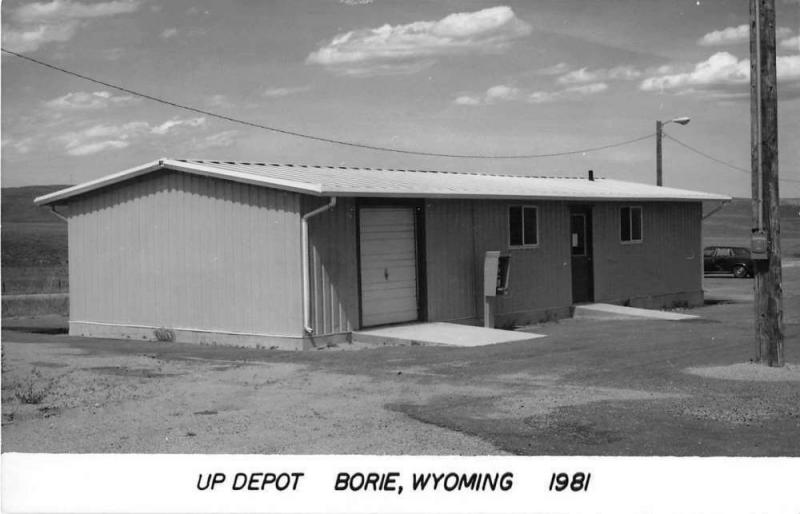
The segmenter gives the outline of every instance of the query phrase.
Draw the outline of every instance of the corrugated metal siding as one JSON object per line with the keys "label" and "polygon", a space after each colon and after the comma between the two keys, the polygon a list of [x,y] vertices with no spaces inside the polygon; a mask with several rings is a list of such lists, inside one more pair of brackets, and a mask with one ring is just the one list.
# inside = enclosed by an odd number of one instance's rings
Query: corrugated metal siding
{"label": "corrugated metal siding", "polygon": [[476,262],[474,250],[473,209],[475,202],[466,200],[431,200],[425,204],[426,267],[428,302],[428,321],[442,321],[476,318],[475,289],[476,283],[475,278]]}
{"label": "corrugated metal siding", "polygon": [[[571,304],[571,284],[569,220],[569,210],[564,202],[476,202],[476,289],[479,293],[477,304],[480,313],[483,309],[482,272],[484,253],[491,250],[510,250],[510,264],[509,295],[497,297],[497,315],[536,310],[541,310],[567,306]],[[513,205],[538,206],[538,231],[539,243],[537,247],[520,249],[509,248],[508,208]]]}
{"label": "corrugated metal siding", "polygon": [[[355,200],[349,199],[341,199],[335,208],[317,215],[309,220],[310,278],[312,325],[317,335],[333,334],[352,331],[358,324],[357,258],[356,249]],[[328,202],[316,198],[303,196],[303,212],[310,211]]]}
{"label": "corrugated metal siding", "polygon": [[[594,249],[595,301],[606,301],[683,292],[700,291],[702,287],[702,258],[701,227],[702,205],[698,203],[616,203],[594,205]],[[625,244],[620,242],[620,206],[641,205],[643,209],[643,243]]]}
{"label": "corrugated metal siding", "polygon": [[302,334],[299,194],[180,173],[162,172],[151,175],[77,199],[70,209],[69,234],[70,238],[71,320],[110,323],[298,336]]}
{"label": "corrugated metal siding", "polygon": [[[529,202],[440,200],[426,202],[427,263],[429,316],[432,321],[440,321],[481,317],[483,312],[483,262],[485,252],[493,250],[511,251],[510,295],[498,298],[497,315],[564,307],[571,304],[570,276],[569,217],[568,209],[563,202]],[[509,249],[508,207],[512,205],[532,205],[538,207],[539,227],[539,244],[537,248]]]}

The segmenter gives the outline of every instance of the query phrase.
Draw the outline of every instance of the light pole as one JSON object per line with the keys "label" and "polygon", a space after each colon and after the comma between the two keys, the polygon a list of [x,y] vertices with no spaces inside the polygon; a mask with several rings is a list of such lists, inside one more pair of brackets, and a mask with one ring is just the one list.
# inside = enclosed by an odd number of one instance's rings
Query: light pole
{"label": "light pole", "polygon": [[663,186],[662,168],[662,144],[663,126],[672,122],[682,125],[687,125],[690,121],[690,117],[679,117],[663,122],[657,119],[656,124],[656,132],[657,174],[657,186]]}

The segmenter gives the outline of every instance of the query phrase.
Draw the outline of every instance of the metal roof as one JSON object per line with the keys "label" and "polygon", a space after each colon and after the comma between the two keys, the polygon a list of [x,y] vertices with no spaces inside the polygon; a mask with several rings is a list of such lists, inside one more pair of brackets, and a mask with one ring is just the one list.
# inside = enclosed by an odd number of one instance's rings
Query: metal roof
{"label": "metal roof", "polygon": [[162,159],[36,198],[36,205],[60,203],[72,197],[160,170],[172,170],[297,192],[316,196],[357,197],[524,199],[618,201],[716,201],[729,200],[730,196],[600,178],[591,181],[584,177],[538,177],[494,174],[396,169],[363,168],[224,161]]}

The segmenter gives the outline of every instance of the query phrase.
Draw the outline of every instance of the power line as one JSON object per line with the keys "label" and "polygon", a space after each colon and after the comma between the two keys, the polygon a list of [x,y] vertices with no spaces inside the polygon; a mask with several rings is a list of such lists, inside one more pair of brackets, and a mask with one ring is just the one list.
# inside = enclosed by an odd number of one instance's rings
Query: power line
{"label": "power line", "polygon": [[212,112],[150,95],[97,79],[12,51],[2,48],[3,52],[50,69],[57,71],[100,85],[132,95],[177,108],[234,123],[287,135],[328,143],[372,150],[433,157],[459,158],[470,159],[528,159],[571,155],[587,153],[627,145],[653,137],[653,133],[636,138],[605,145],[569,151],[550,153],[510,155],[455,154],[407,150],[396,148],[345,141],[302,133],[252,122]]}
{"label": "power line", "polygon": [[[664,136],[689,150],[710,160],[737,171],[750,175],[752,171],[732,164],[717,158],[689,145],[664,132]],[[779,181],[795,183],[800,183],[800,180],[781,178]]]}

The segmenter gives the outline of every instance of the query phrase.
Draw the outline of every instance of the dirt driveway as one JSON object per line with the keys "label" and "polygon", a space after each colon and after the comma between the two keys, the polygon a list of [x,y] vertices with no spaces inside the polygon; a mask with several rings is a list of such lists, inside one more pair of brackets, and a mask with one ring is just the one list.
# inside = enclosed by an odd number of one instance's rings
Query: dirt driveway
{"label": "dirt driveway", "polygon": [[[405,454],[756,455],[800,455],[800,367],[793,365],[779,372],[766,372],[746,362],[752,354],[752,302],[747,300],[752,281],[716,278],[706,280],[706,289],[716,294],[713,303],[692,311],[703,319],[689,322],[569,320],[537,326],[534,331],[549,335],[536,341],[475,348],[395,347],[349,351],[329,350],[299,353],[178,344],[103,340],[3,330],[2,451],[85,452],[320,453]],[[800,364],[800,267],[785,269],[786,359]]]}

